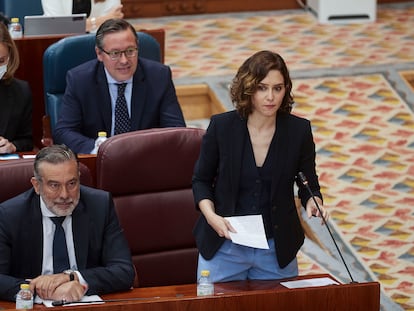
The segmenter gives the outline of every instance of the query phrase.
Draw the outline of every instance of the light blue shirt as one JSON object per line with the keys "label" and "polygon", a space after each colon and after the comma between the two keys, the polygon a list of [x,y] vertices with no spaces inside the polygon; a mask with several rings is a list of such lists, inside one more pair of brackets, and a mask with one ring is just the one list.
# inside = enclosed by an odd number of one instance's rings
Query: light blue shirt
{"label": "light blue shirt", "polygon": [[[43,231],[43,254],[42,271],[42,275],[49,274],[53,274],[53,238],[55,229],[55,225],[49,217],[57,217],[46,206],[46,205],[42,198],[40,198],[40,203],[42,215]],[[62,226],[65,232],[66,240],[68,251],[70,265],[70,269],[77,270],[77,266],[73,240],[72,227],[72,219],[71,215],[68,215],[62,224]]]}
{"label": "light blue shirt", "polygon": [[115,106],[118,93],[118,88],[117,84],[122,83],[127,83],[127,85],[125,91],[125,99],[126,99],[129,116],[131,117],[131,107],[132,89],[132,85],[133,79],[132,77],[129,79],[125,81],[116,81],[109,73],[105,67],[105,72],[109,87],[109,91],[111,99],[111,111],[112,109],[111,118],[111,132],[110,136],[114,136],[115,116]]}

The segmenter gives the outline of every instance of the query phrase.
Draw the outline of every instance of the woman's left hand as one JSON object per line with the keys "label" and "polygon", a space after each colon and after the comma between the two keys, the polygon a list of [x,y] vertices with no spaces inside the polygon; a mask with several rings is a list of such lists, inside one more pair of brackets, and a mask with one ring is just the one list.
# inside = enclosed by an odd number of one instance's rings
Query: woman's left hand
{"label": "woman's left hand", "polygon": [[323,206],[322,200],[318,197],[314,196],[316,197],[314,197],[318,204],[320,209],[320,212],[312,197],[309,199],[306,205],[306,209],[308,217],[309,218],[313,217],[311,216],[317,217],[321,217],[321,219],[323,215],[323,219],[321,220],[321,224],[324,224],[324,220],[328,222],[329,217],[329,213],[328,212]]}

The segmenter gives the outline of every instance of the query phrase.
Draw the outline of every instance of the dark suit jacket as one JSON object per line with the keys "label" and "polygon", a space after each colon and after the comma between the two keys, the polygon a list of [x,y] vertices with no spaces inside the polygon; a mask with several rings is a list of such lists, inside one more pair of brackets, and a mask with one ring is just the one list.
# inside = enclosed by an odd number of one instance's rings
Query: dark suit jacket
{"label": "dark suit jacket", "polygon": [[32,126],[32,95],[28,82],[16,79],[12,79],[10,84],[6,84],[4,80],[0,80],[0,135],[6,138],[15,145],[18,151],[29,151],[33,149]]}
{"label": "dark suit jacket", "polygon": [[[81,186],[80,202],[72,214],[72,225],[76,259],[79,271],[85,279],[89,286],[88,294],[102,294],[124,290],[128,290],[133,284],[135,273],[128,245],[118,221],[111,195],[104,191]],[[31,189],[16,197],[4,202],[0,206],[0,300],[13,300],[19,288],[19,284],[23,283],[26,278],[34,278],[40,275],[42,270],[42,260],[43,230],[39,196]]]}
{"label": "dark suit jacket", "polygon": [[[299,171],[303,172],[308,179],[311,188],[315,195],[321,196],[317,176],[315,170],[315,148],[309,121],[289,114],[277,116],[276,127],[276,154],[273,164],[271,199],[271,215],[273,227],[273,233],[279,266],[283,268],[295,257],[304,240],[304,235],[297,212],[294,199],[294,182]],[[231,111],[212,117],[210,124],[203,139],[199,158],[195,166],[193,181],[193,191],[196,204],[203,199],[209,199],[215,202],[215,209],[217,214],[223,216],[234,216],[238,195],[242,161],[243,146],[248,134],[246,120],[242,119],[236,111]],[[211,259],[226,239],[219,237],[201,213],[201,215],[194,229],[194,234],[199,251],[204,258]],[[299,185],[299,196],[304,206],[310,196],[303,185]]]}
{"label": "dark suit jacket", "polygon": [[[54,139],[56,143],[64,143],[76,153],[90,153],[94,146],[98,131],[106,131],[109,137],[111,130],[111,100],[103,64],[96,60],[92,60],[70,70],[67,75],[67,86],[62,101],[59,118],[54,133]],[[172,81],[170,68],[155,61],[139,58],[138,66],[133,78],[133,84],[131,104],[131,131],[137,130],[161,127],[184,127],[185,123],[181,109],[178,103],[174,85]]]}

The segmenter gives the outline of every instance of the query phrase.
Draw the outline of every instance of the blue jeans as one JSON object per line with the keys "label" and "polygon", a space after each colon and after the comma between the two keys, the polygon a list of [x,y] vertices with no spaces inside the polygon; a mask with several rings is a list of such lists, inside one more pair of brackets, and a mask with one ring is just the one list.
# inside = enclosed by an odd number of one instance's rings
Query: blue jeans
{"label": "blue jeans", "polygon": [[197,280],[200,276],[201,270],[209,270],[211,282],[224,282],[251,279],[264,280],[280,279],[290,277],[298,276],[298,266],[296,258],[289,263],[283,270],[278,266],[273,238],[268,240],[269,250],[253,248],[232,243],[232,240],[226,240],[211,260],[206,260],[199,254],[198,263]]}

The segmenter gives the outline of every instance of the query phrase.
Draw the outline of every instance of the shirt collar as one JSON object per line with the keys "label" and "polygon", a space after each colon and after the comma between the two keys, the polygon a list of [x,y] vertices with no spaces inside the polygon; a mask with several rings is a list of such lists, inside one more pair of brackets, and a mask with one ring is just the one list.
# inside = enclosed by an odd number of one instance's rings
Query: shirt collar
{"label": "shirt collar", "polygon": [[109,84],[114,84],[125,83],[129,84],[132,83],[133,77],[130,78],[130,79],[123,81],[118,81],[113,78],[104,66],[104,69],[108,83]]}

